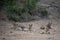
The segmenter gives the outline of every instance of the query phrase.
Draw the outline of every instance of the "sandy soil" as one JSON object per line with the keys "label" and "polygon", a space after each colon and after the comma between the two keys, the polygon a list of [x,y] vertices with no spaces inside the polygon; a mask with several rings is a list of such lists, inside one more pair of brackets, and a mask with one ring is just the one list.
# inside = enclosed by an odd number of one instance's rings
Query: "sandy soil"
{"label": "sandy soil", "polygon": [[28,27],[29,24],[33,24],[32,29],[34,31],[19,31],[11,29],[12,26],[13,28],[13,24],[11,22],[7,22],[1,21],[0,24],[0,40],[60,40],[60,21],[58,20],[59,21],[53,20],[52,21],[53,25],[52,23],[52,29],[50,30],[50,34],[43,34],[39,33],[42,31],[39,29],[42,25],[46,25],[50,20],[38,20],[40,21],[35,21],[22,23],[15,22],[19,24],[19,25],[23,25],[27,27]]}

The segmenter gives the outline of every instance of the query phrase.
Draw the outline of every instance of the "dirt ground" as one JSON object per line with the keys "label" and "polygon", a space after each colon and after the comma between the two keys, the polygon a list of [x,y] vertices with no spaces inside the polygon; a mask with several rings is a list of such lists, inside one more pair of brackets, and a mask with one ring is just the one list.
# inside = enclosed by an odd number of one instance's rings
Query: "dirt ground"
{"label": "dirt ground", "polygon": [[46,25],[50,20],[40,20],[36,21],[28,22],[21,23],[15,22],[19,24],[19,25],[23,25],[27,27],[28,27],[28,24],[33,24],[32,29],[34,31],[26,31],[14,30],[10,28],[14,26],[13,25],[11,22],[1,21],[0,22],[0,40],[60,40],[60,20],[52,20],[52,27],[51,25],[52,29],[50,30],[50,34],[43,34],[39,33],[42,31],[39,29],[42,25]]}

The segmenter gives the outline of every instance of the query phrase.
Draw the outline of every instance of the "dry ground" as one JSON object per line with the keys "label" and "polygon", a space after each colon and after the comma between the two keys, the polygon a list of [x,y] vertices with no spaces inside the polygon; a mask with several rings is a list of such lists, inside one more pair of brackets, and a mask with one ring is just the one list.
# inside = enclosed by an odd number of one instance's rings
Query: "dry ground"
{"label": "dry ground", "polygon": [[0,40],[60,40],[60,21],[58,20],[59,21],[55,20],[52,20],[53,25],[52,23],[52,29],[50,30],[50,34],[43,34],[39,33],[42,31],[39,29],[42,25],[46,25],[50,20],[39,20],[37,21],[28,22],[22,23],[15,22],[21,25],[23,25],[27,27],[28,27],[28,24],[33,24],[32,30],[34,31],[19,31],[13,30],[10,28],[14,26],[13,25],[11,22],[8,22],[0,21]]}

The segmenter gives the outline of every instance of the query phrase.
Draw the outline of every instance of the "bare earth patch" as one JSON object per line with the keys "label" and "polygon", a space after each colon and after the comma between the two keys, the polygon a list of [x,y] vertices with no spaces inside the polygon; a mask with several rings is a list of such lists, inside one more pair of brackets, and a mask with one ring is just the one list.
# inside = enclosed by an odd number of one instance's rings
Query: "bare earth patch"
{"label": "bare earth patch", "polygon": [[23,25],[27,27],[28,27],[29,24],[33,24],[32,29],[32,31],[20,31],[11,29],[12,26],[13,28],[13,24],[9,22],[1,22],[0,25],[0,40],[60,40],[60,22],[56,21],[57,20],[52,20],[53,25],[52,23],[52,29],[50,30],[50,34],[43,34],[39,33],[42,31],[39,29],[42,25],[46,25],[49,21],[50,20],[40,20],[38,21],[29,22],[21,23],[15,22],[21,25]]}

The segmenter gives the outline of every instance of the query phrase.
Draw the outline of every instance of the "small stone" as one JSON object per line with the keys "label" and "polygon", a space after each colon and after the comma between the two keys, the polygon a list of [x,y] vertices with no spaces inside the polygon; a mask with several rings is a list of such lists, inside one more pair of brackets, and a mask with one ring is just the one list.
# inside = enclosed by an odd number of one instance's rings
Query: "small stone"
{"label": "small stone", "polygon": [[50,34],[50,32],[47,33]]}
{"label": "small stone", "polygon": [[50,39],[52,38],[47,38]]}
{"label": "small stone", "polygon": [[1,38],[4,40],[5,40],[5,38]]}
{"label": "small stone", "polygon": [[13,33],[11,30],[10,33]]}
{"label": "small stone", "polygon": [[4,32],[3,34],[5,34]]}
{"label": "small stone", "polygon": [[44,32],[40,33],[43,34],[44,34]]}

